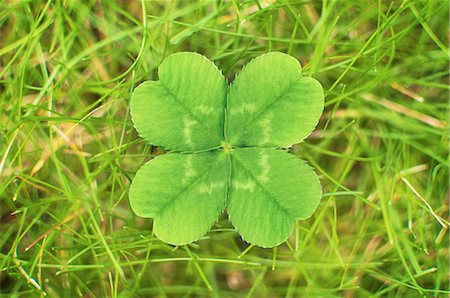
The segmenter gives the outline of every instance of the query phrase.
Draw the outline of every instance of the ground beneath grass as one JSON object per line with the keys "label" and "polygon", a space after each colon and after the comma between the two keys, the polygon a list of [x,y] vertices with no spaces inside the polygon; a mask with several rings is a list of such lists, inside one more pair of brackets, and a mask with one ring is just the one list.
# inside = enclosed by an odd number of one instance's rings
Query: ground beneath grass
{"label": "ground beneath grass", "polygon": [[[449,293],[449,149],[448,145],[449,85],[449,6],[447,1],[436,0],[384,1],[361,0],[317,1],[294,0],[112,1],[7,1],[0,2],[0,297],[179,297],[447,297]],[[325,112],[316,131],[305,142],[293,146],[291,152],[309,161],[320,177],[325,192],[320,206],[311,219],[297,222],[289,241],[275,249],[263,249],[250,246],[241,240],[224,214],[205,238],[192,245],[175,248],[160,241],[152,235],[152,220],[137,218],[131,210],[127,199],[130,183],[139,166],[163,150],[147,145],[136,133],[129,116],[129,99],[134,88],[144,80],[157,79],[157,67],[166,56],[177,51],[198,51],[213,60],[230,80],[252,58],[268,51],[283,51],[301,60],[305,74],[319,80],[325,88]]]}

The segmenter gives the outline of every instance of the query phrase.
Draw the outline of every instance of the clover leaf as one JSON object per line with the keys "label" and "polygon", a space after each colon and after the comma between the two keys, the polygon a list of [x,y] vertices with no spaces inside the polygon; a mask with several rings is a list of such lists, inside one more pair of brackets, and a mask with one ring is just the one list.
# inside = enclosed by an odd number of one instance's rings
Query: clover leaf
{"label": "clover leaf", "polygon": [[148,142],[172,151],[154,158],[139,169],[132,183],[130,191],[130,205],[137,216],[154,218],[153,232],[161,240],[174,245],[183,245],[200,239],[214,224],[225,208],[233,225],[244,240],[262,247],[272,247],[283,243],[291,234],[294,221],[310,217],[317,207],[321,197],[321,187],[318,177],[307,163],[282,149],[302,141],[309,135],[317,124],[324,107],[323,90],[319,82],[311,78],[302,76],[300,63],[294,57],[278,52],[273,52],[262,55],[249,62],[230,85],[215,65],[205,57],[196,53],[185,52],[169,55],[159,67],[159,81],[147,81],[136,87],[131,100],[131,114],[136,130]]}

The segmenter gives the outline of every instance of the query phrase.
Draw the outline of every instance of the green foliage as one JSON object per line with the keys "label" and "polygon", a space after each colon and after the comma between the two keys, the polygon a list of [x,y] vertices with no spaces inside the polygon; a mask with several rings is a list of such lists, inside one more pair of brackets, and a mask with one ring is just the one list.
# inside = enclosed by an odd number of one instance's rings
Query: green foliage
{"label": "green foliage", "polygon": [[[446,297],[450,294],[449,197],[449,33],[449,1],[435,0],[380,1],[366,0],[342,0],[310,1],[302,0],[190,1],[172,0],[112,1],[29,1],[1,0],[0,5],[0,297],[228,297],[232,298],[287,297]],[[164,152],[138,136],[129,113],[131,94],[143,80],[158,80],[157,68],[170,53],[192,51],[203,53],[217,64],[230,81],[250,59],[267,52],[281,51],[300,59],[303,74],[319,79],[325,91],[325,108],[318,127],[302,144],[293,146],[289,154],[307,160],[319,176],[324,191],[320,207],[309,219],[295,222],[292,236],[283,244],[272,249],[261,249],[243,241],[224,213],[204,240],[177,248],[160,241],[148,226],[150,221],[131,212],[128,196],[133,176],[144,163]]]}
{"label": "green foliage", "polygon": [[277,246],[286,240],[292,232],[294,220],[309,218],[317,207],[321,196],[320,182],[311,168],[297,158],[275,148],[289,146],[304,139],[317,124],[323,109],[323,89],[315,79],[302,77],[300,63],[291,56],[277,52],[269,53],[258,57],[247,64],[227,91],[226,80],[212,62],[199,54],[186,52],[171,55],[164,60],[159,69],[159,81],[148,81],[136,88],[131,101],[132,118],[137,130],[149,143],[184,152],[167,154],[149,162],[138,171],[130,189],[130,203],[136,215],[154,218],[154,233],[162,240],[170,244],[181,245],[198,240],[208,231],[226,206],[230,218],[236,229],[246,241],[264,247]]}
{"label": "green foliage", "polygon": [[130,201],[132,208],[137,215],[144,217],[154,217],[153,231],[163,241],[174,244],[184,244],[198,239],[207,232],[223,210],[227,196],[228,162],[225,155],[214,152],[204,152],[206,153],[188,154],[171,153],[159,156],[146,164],[137,172],[130,190]]}
{"label": "green foliage", "polygon": [[133,121],[140,135],[152,144],[179,151],[200,150],[218,146],[223,138],[223,127],[224,117],[223,108],[226,100],[227,90],[227,84],[219,70],[207,59],[198,54],[190,53],[180,53],[169,56],[159,67],[159,81],[148,81],[142,84],[134,91],[131,106]]}

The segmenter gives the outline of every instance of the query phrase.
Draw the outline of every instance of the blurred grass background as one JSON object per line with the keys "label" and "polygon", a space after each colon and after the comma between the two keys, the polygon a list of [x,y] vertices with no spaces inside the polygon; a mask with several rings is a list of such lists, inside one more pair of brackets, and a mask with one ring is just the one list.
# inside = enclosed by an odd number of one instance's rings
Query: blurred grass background
{"label": "blurred grass background", "polygon": [[[326,0],[120,1],[4,1],[0,2],[0,269],[0,297],[229,297],[447,297],[449,293],[449,153],[448,149],[449,67],[449,3],[441,0]],[[192,245],[175,248],[160,241],[152,235],[151,220],[137,218],[129,208],[127,192],[135,171],[153,155],[161,153],[138,137],[129,118],[129,101],[132,90],[142,81],[157,78],[157,67],[166,56],[176,51],[197,51],[212,59],[230,80],[253,57],[272,50],[289,53],[301,61],[305,74],[317,78],[325,88],[326,108],[318,128],[304,143],[294,146],[292,152],[308,160],[320,175],[325,195],[311,220],[297,222],[290,240],[276,249],[262,249],[250,246],[241,240],[224,215],[205,238]]]}

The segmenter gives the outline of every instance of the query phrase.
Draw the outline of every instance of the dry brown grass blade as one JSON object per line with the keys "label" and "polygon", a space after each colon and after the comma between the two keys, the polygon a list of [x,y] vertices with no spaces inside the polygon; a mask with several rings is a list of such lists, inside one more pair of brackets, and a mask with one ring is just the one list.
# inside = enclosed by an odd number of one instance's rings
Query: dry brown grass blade
{"label": "dry brown grass blade", "polygon": [[399,104],[393,102],[381,97],[378,97],[372,94],[366,93],[361,96],[366,100],[372,102],[377,103],[389,109],[409,117],[420,121],[433,127],[440,128],[446,128],[447,126],[445,122],[420,112],[414,110]]}

